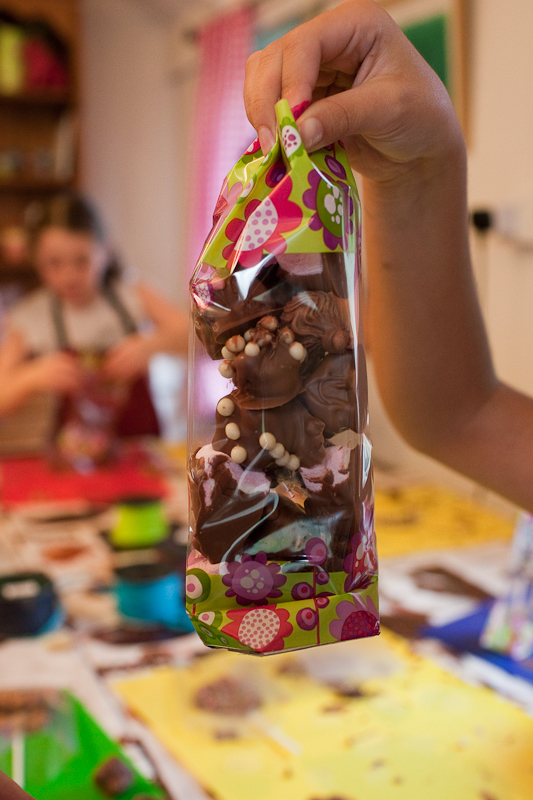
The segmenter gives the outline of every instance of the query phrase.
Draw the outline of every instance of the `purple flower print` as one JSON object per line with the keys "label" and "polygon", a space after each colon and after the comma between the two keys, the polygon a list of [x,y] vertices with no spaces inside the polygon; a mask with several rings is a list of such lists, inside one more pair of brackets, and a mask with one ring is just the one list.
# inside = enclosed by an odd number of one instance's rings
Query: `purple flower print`
{"label": "purple flower print", "polygon": [[279,574],[280,564],[273,562],[268,564],[266,552],[261,551],[254,557],[248,554],[243,555],[242,560],[228,563],[228,573],[222,579],[224,585],[230,587],[226,592],[226,596],[231,597],[236,596],[239,605],[266,605],[266,598],[278,598],[283,593],[277,588],[285,583],[286,576]]}

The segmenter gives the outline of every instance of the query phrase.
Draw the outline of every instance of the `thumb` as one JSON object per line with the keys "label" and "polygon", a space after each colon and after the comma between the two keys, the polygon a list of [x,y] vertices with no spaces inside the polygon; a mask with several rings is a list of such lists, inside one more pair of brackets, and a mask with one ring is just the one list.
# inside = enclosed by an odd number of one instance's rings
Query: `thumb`
{"label": "thumb", "polygon": [[391,100],[382,81],[378,78],[354,88],[329,96],[314,103],[309,107],[298,122],[298,128],[304,145],[308,151],[313,151],[321,147],[326,146],[349,136],[360,135],[378,138],[385,135],[392,119]]}

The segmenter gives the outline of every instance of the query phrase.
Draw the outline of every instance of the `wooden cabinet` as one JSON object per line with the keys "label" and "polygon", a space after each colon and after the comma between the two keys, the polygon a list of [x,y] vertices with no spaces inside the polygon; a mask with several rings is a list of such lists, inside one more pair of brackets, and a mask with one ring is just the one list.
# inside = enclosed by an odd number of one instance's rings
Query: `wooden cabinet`
{"label": "wooden cabinet", "polygon": [[[37,203],[76,184],[79,154],[79,139],[76,122],[78,102],[79,36],[78,0],[0,0],[0,285],[15,283],[25,286],[33,285],[35,279],[28,261],[20,257],[24,221]],[[64,63],[63,80],[42,79],[43,69],[38,52],[31,64],[41,67],[41,78],[31,79],[28,64],[28,50],[24,49],[24,76],[15,88],[2,80],[2,69],[6,70],[5,53],[9,54],[10,40],[2,52],[2,29],[5,33],[6,15],[11,15],[22,23],[25,32],[22,38],[23,44],[15,42],[15,47],[28,48],[28,42],[40,41],[36,33],[39,21],[45,23],[64,45],[68,56]],[[10,32],[8,19],[8,39]]]}

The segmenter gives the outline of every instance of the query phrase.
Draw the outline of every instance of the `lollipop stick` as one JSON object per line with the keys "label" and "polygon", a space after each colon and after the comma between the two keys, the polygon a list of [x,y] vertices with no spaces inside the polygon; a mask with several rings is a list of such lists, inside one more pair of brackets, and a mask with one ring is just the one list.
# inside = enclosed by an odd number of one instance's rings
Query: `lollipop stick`
{"label": "lollipop stick", "polygon": [[25,748],[24,735],[21,730],[15,730],[12,734],[12,778],[14,782],[18,784],[24,790],[25,776]]}

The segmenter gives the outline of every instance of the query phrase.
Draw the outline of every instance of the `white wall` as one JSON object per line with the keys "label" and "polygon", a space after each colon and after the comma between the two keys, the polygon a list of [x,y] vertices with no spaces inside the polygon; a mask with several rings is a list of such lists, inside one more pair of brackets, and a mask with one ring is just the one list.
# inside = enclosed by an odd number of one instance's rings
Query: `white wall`
{"label": "white wall", "polygon": [[183,247],[183,233],[180,229],[180,210],[183,199],[178,172],[178,147],[182,138],[180,126],[179,89],[172,81],[169,65],[169,20],[165,15],[149,11],[151,6],[129,0],[82,0],[82,137],[83,149],[82,176],[83,186],[99,205],[108,224],[112,237],[125,261],[170,296],[177,299],[182,295],[183,285],[180,279],[180,260]]}

